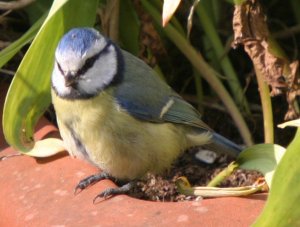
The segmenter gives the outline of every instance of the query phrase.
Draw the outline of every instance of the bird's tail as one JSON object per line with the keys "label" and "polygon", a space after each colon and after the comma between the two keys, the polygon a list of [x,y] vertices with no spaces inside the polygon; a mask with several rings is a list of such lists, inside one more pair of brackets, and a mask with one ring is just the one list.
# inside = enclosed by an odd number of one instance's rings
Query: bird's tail
{"label": "bird's tail", "polygon": [[242,147],[238,145],[226,138],[217,133],[213,132],[212,135],[211,139],[211,143],[207,144],[205,147],[209,148],[218,153],[221,153],[226,154],[230,156],[235,157],[242,151]]}

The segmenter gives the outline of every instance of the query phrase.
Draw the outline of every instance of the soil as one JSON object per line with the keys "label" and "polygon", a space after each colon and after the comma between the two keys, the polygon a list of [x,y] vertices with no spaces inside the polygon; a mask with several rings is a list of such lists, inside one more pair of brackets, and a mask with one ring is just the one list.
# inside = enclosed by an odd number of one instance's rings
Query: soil
{"label": "soil", "polygon": [[[215,176],[227,166],[233,160],[225,156],[221,156],[216,160],[214,164],[206,164],[194,158],[199,148],[194,148],[185,152],[174,164],[171,169],[162,174],[149,174],[142,180],[138,181],[137,185],[130,194],[130,196],[140,199],[154,201],[171,201],[173,202],[194,200],[199,199],[195,196],[186,196],[177,192],[175,182],[178,177],[185,176],[193,186],[205,186]],[[251,185],[260,177],[262,177],[262,174],[256,171],[243,170],[239,169],[221,183],[220,187],[233,187]]]}

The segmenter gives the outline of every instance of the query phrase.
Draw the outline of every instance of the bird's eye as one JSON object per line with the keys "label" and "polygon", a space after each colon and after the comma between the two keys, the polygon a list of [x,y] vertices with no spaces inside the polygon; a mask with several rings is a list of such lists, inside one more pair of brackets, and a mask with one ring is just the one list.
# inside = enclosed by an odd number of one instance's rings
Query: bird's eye
{"label": "bird's eye", "polygon": [[85,66],[83,67],[90,68],[91,68],[96,60],[97,58],[97,56],[93,56],[93,57],[87,59],[85,63]]}

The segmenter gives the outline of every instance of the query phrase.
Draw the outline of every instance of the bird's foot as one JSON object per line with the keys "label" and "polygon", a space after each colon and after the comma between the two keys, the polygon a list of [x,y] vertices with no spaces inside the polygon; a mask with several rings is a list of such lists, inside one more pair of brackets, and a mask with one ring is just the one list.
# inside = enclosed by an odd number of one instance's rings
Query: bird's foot
{"label": "bird's foot", "polygon": [[105,172],[100,172],[100,173],[92,175],[80,181],[77,185],[74,190],[74,194],[77,194],[89,186],[94,184],[104,179],[109,179],[113,181],[115,181],[115,178],[111,176]]}
{"label": "bird's foot", "polygon": [[[116,182],[116,179],[107,173],[105,172],[100,172],[102,173],[95,174],[88,177],[80,181],[74,190],[74,194],[77,194],[88,187],[104,179],[109,179],[115,182]],[[99,194],[93,199],[93,203],[94,203],[98,200],[97,199],[110,197],[115,195],[126,194],[135,186],[136,182],[137,181],[131,181],[127,183],[126,183],[121,186],[117,188],[109,188],[105,190]]]}

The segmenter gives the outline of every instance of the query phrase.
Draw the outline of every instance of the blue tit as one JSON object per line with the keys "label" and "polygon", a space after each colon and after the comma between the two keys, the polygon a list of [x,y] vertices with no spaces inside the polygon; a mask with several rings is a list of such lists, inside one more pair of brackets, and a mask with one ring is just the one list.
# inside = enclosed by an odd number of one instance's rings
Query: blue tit
{"label": "blue tit", "polygon": [[214,132],[201,120],[201,116],[195,108],[184,100],[156,75],[154,71],[140,59],[121,49],[109,39],[105,37],[93,28],[74,28],[64,35],[59,43],[55,53],[55,63],[51,80],[52,100],[56,113],[58,126],[66,148],[71,155],[85,159],[102,170],[99,174],[93,175],[79,182],[76,188],[82,190],[91,184],[106,178],[130,181],[119,188],[108,189],[98,195],[100,197],[124,193],[132,187],[134,180],[141,178],[148,172],[156,173],[168,168],[183,151],[193,146],[211,144],[220,152],[235,156],[241,151],[240,147],[222,136]]}

